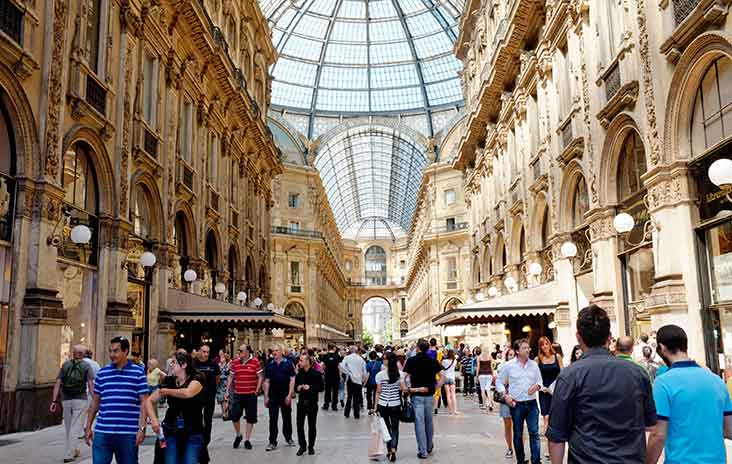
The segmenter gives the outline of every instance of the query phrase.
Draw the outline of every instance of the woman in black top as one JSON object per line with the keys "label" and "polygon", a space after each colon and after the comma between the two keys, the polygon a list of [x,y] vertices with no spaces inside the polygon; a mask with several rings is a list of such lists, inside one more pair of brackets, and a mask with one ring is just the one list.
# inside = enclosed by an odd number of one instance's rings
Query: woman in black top
{"label": "woman in black top", "polygon": [[[316,422],[318,410],[318,395],[324,388],[323,377],[321,373],[312,368],[312,360],[308,354],[301,354],[298,364],[299,368],[295,378],[295,391],[298,395],[297,412],[296,418],[299,449],[296,454],[301,457],[305,452],[307,444],[307,450],[309,455],[315,455],[314,446],[316,435]],[[308,421],[308,440],[306,444],[304,426],[306,417]]]}
{"label": "woman in black top", "polygon": [[546,431],[548,427],[551,407],[553,388],[553,384],[558,376],[563,365],[561,357],[557,355],[551,343],[547,337],[543,336],[539,339],[539,353],[536,360],[542,377],[542,383],[543,387],[539,392],[539,403],[542,415],[544,419],[544,430]]}
{"label": "woman in black top", "polygon": [[[203,444],[203,415],[204,399],[202,394],[204,381],[203,375],[193,368],[191,356],[184,352],[176,352],[171,363],[173,375],[165,377],[162,387],[149,396],[146,402],[147,413],[151,420],[153,430],[158,436],[160,440],[160,448],[164,448],[165,464],[197,464]],[[168,408],[162,424],[162,433],[154,405],[160,397],[168,397]]]}

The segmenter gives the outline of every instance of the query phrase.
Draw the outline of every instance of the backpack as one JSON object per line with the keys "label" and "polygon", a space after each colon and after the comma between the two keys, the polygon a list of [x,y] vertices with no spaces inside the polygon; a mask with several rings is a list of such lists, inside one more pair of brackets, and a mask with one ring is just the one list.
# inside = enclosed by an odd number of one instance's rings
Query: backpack
{"label": "backpack", "polygon": [[84,361],[71,361],[71,365],[65,370],[61,383],[64,393],[70,395],[77,395],[85,393],[87,380],[88,367]]}

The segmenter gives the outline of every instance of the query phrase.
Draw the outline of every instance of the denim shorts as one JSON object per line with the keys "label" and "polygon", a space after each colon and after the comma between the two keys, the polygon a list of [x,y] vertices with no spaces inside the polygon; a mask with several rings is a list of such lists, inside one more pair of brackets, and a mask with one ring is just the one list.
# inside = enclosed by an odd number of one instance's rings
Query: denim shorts
{"label": "denim shorts", "polygon": [[455,379],[453,378],[446,378],[444,382],[444,385],[454,385],[455,383]]}
{"label": "denim shorts", "polygon": [[500,409],[499,413],[500,417],[504,418],[508,418],[512,417],[511,414],[510,407],[505,404],[501,403],[500,405]]}

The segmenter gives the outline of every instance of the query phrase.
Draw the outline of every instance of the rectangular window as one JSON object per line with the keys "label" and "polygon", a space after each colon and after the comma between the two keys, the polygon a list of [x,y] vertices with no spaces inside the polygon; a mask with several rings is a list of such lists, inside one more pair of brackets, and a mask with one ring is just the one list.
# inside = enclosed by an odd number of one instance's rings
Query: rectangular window
{"label": "rectangular window", "polygon": [[215,134],[211,134],[209,138],[209,144],[207,152],[209,156],[208,171],[208,179],[210,184],[215,187],[217,179],[218,173],[218,139]]}
{"label": "rectangular window", "polygon": [[299,206],[299,194],[295,193],[289,193],[288,196],[288,206],[291,208],[298,208]]}
{"label": "rectangular window", "polygon": [[156,127],[155,122],[157,98],[157,59],[145,52],[143,67],[143,116],[148,125],[155,130]]}
{"label": "rectangular window", "polygon": [[89,3],[89,9],[87,17],[87,28],[86,39],[88,62],[91,69],[97,74],[99,74],[100,60],[100,40],[101,20],[102,16],[101,11],[101,0],[94,0]]}
{"label": "rectangular window", "polygon": [[617,43],[619,35],[618,32],[619,31],[620,19],[617,14],[620,11],[617,4],[619,0],[608,0],[605,2],[607,10],[606,9],[607,20],[606,24],[607,30],[607,48],[608,56],[605,64],[606,64],[613,60],[617,52]]}
{"label": "rectangular window", "polygon": [[447,282],[453,282],[457,281],[457,263],[455,257],[449,257],[447,260]]}
{"label": "rectangular window", "polygon": [[291,221],[289,223],[288,229],[289,227],[290,231],[295,232],[299,231],[300,227],[300,223],[299,222]]}
{"label": "rectangular window", "polygon": [[446,206],[450,206],[454,204],[456,200],[456,191],[453,189],[449,189],[444,191],[445,204]]}
{"label": "rectangular window", "polygon": [[301,284],[300,277],[300,263],[297,261],[291,261],[290,264],[290,280],[292,286],[298,286]]}
{"label": "rectangular window", "polygon": [[180,156],[189,164],[191,164],[191,148],[193,144],[192,138],[193,130],[192,126],[193,122],[193,107],[191,101],[185,100],[181,111],[179,137],[179,148]]}
{"label": "rectangular window", "polygon": [[230,181],[229,198],[231,203],[236,207],[237,203],[237,198],[238,176],[238,162],[233,158],[231,164]]}
{"label": "rectangular window", "polygon": [[406,298],[402,297],[400,300],[401,306],[401,314],[402,316],[406,315]]}
{"label": "rectangular window", "polygon": [[453,217],[446,219],[446,227],[447,231],[452,231],[456,230],[456,225],[455,218]]}

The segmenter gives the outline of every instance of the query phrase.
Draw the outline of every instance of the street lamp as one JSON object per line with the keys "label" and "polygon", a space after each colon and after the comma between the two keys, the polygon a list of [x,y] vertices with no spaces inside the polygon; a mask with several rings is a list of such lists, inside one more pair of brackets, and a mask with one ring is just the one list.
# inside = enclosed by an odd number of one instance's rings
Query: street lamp
{"label": "street lamp", "polygon": [[190,287],[192,283],[193,282],[197,280],[197,275],[196,271],[192,269],[189,269],[184,272],[183,279],[187,282],[188,286],[188,290],[190,291]]}
{"label": "street lamp", "polygon": [[269,312],[274,312],[275,307],[273,303],[269,302],[266,307]]}
{"label": "street lamp", "polygon": [[215,292],[219,295],[223,294],[226,290],[226,287],[224,283],[222,282],[218,282],[215,286],[214,288]]}
{"label": "street lamp", "polygon": [[488,293],[490,297],[496,297],[499,293],[498,289],[494,286],[493,286],[488,289]]}
{"label": "street lamp", "polygon": [[511,292],[517,290],[518,286],[517,282],[513,276],[508,276],[504,281],[504,286]]}
{"label": "street lamp", "polygon": [[240,291],[237,295],[237,299],[241,306],[242,305],[243,306],[244,305],[247,298],[247,296],[246,292],[242,291]]}
{"label": "street lamp", "polygon": [[567,241],[562,244],[560,249],[561,253],[564,258],[572,258],[576,256],[578,251],[577,246],[573,242]]}
{"label": "street lamp", "polygon": [[732,160],[725,158],[714,161],[708,168],[708,177],[713,184],[718,187],[726,190],[732,183]]}
{"label": "street lamp", "polygon": [[145,275],[144,304],[144,320],[143,343],[143,359],[146,366],[149,358],[149,340],[150,318],[150,296],[152,281],[152,275],[153,267],[157,260],[155,255],[148,251],[140,256],[139,262],[143,266]]}
{"label": "street lamp", "polygon": [[528,270],[529,274],[535,277],[539,276],[542,272],[542,268],[541,264],[537,262],[532,262],[529,266]]}
{"label": "street lamp", "polygon": [[256,297],[253,302],[256,308],[259,309],[263,302],[261,298],[260,297]]}
{"label": "street lamp", "polygon": [[89,227],[83,224],[79,224],[72,228],[71,231],[70,236],[73,243],[79,245],[83,245],[88,244],[91,239],[92,232]]}
{"label": "street lamp", "polygon": [[475,295],[475,299],[479,302],[481,302],[485,300],[485,294],[481,291],[480,291]]}

